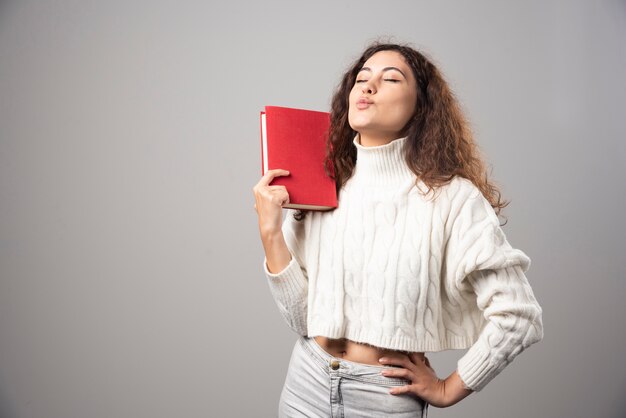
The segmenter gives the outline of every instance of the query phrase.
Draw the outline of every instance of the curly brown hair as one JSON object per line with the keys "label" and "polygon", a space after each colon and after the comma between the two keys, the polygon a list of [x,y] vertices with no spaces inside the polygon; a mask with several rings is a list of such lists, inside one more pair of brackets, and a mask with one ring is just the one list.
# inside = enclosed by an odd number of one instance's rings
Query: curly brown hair
{"label": "curly brown hair", "polygon": [[[326,144],[325,170],[328,176],[334,179],[338,196],[345,182],[352,176],[356,162],[357,151],[352,142],[356,134],[348,122],[349,96],[359,71],[370,57],[380,51],[396,51],[402,55],[411,69],[417,84],[417,100],[415,112],[402,130],[403,136],[408,136],[405,151],[405,160],[408,166],[416,175],[427,187],[427,193],[447,184],[456,174],[469,180],[478,187],[499,216],[501,209],[511,203],[500,199],[501,194],[497,187],[487,177],[486,167],[479,148],[475,142],[469,124],[462,111],[461,106],[440,72],[429,57],[406,44],[387,43],[376,41],[368,46],[360,57],[349,68],[344,74],[333,95],[331,107],[329,137]],[[301,221],[309,210],[299,210],[293,215],[296,220]]]}

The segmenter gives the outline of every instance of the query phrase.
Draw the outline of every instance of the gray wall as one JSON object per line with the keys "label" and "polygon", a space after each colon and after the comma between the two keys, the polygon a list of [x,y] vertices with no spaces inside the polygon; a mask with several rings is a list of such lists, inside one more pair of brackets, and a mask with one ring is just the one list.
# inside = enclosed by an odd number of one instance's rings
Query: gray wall
{"label": "gray wall", "polygon": [[[504,211],[508,241],[525,251],[533,261],[527,276],[544,311],[545,340],[523,353],[484,389],[448,409],[430,408],[431,417],[620,417],[625,415],[626,362],[623,355],[626,342],[626,269],[623,264],[626,161],[624,102],[626,98],[626,5],[624,1],[341,1],[183,2],[165,1],[4,1],[0,1],[0,417],[48,418],[261,417],[274,416],[295,336],[282,321],[262,274],[263,255],[251,188],[260,178],[258,111],[266,104],[328,110],[331,93],[345,67],[376,37],[412,43],[433,57],[464,106],[505,197],[513,202]],[[451,350],[428,356],[440,377],[449,376],[463,352]]]}

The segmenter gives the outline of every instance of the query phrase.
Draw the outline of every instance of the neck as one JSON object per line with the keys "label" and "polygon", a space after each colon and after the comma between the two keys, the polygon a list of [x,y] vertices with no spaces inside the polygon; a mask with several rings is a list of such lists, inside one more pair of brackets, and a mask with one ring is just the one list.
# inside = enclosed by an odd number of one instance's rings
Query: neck
{"label": "neck", "polygon": [[358,135],[358,140],[360,144],[365,147],[378,146],[389,144],[393,140],[401,137],[399,133],[395,134],[379,134],[377,135],[369,133],[359,132]]}
{"label": "neck", "polygon": [[408,137],[397,138],[385,144],[376,146],[363,146],[360,141],[360,135],[358,132],[352,142],[357,149],[357,160],[353,177],[358,182],[366,185],[375,186],[380,186],[397,187],[408,181],[415,181],[415,175],[410,169],[406,163],[404,157],[404,146]]}

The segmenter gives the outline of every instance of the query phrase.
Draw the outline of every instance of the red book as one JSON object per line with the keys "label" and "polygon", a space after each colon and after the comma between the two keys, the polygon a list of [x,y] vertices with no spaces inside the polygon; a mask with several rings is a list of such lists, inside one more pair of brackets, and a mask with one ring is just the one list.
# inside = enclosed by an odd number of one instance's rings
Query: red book
{"label": "red book", "polygon": [[337,199],[335,181],[327,175],[324,169],[324,162],[326,155],[326,145],[330,123],[329,113],[317,111],[274,106],[265,106],[265,111],[260,111],[261,143],[262,175],[271,169],[282,169],[287,170],[291,173],[286,176],[279,176],[274,178],[270,185],[284,185],[289,193],[290,202],[284,205],[283,208],[314,210],[329,210],[337,207]]}

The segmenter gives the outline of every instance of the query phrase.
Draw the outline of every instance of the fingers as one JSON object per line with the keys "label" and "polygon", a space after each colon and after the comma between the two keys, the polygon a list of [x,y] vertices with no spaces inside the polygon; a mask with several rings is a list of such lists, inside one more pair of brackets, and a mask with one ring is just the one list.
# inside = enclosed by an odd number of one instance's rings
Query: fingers
{"label": "fingers", "polygon": [[427,360],[426,356],[420,353],[416,352],[411,352],[409,355],[410,358],[413,363],[416,364],[425,363]]}
{"label": "fingers", "polygon": [[410,360],[410,358],[406,355],[402,355],[400,356],[391,354],[387,354],[382,358],[378,361],[383,364],[398,365],[408,369],[410,369],[416,365]]}
{"label": "fingers", "polygon": [[289,195],[286,190],[287,189],[281,188],[277,188],[279,189],[269,189],[268,191],[269,197],[269,201],[273,203],[274,204],[282,205],[289,202]]}
{"label": "fingers", "polygon": [[412,390],[410,385],[404,385],[406,386],[395,387],[390,389],[388,393],[396,395],[401,394],[408,393],[412,393]]}
{"label": "fingers", "polygon": [[392,377],[403,378],[412,382],[413,381],[415,377],[414,373],[404,368],[395,368],[393,369],[386,369],[382,371],[381,370],[381,375],[388,377]]}
{"label": "fingers", "polygon": [[421,355],[416,352],[412,352],[408,354],[386,354],[385,357],[381,358],[381,363],[385,363],[401,365],[406,367],[407,365],[424,363],[426,357]]}
{"label": "fingers", "polygon": [[[269,192],[283,191],[281,192],[287,193],[287,188],[283,185],[268,185],[275,177],[280,176],[288,175],[291,173],[289,171],[280,169],[275,169],[273,170],[268,170],[264,176],[260,180],[252,189],[256,197],[266,194],[269,190]],[[284,200],[284,197],[281,199]]]}
{"label": "fingers", "polygon": [[266,187],[268,188],[267,189],[271,191],[278,190],[288,191],[284,185],[270,185]]}
{"label": "fingers", "polygon": [[268,170],[263,176],[257,185],[260,186],[269,186],[269,184],[275,177],[279,176],[283,176],[290,175],[290,173],[288,170],[278,169],[271,169],[273,170]]}
{"label": "fingers", "polygon": [[404,369],[386,369],[381,374],[388,376],[394,376],[403,377],[412,380],[419,371],[419,369],[425,365],[430,368],[430,364],[428,358],[417,353],[413,352],[408,355],[404,354],[400,355],[388,354],[378,361],[382,364],[400,366]]}
{"label": "fingers", "polygon": [[260,203],[268,202],[271,205],[275,205],[282,206],[290,202],[289,194],[284,190],[270,190],[264,193],[265,200]]}
{"label": "fingers", "polygon": [[386,369],[381,371],[381,375],[388,377],[401,378],[410,382],[411,384],[399,387],[395,387],[390,389],[388,393],[396,395],[406,393],[412,393],[413,391],[411,385],[416,379],[416,375],[411,371],[405,368],[399,368],[397,369]]}
{"label": "fingers", "polygon": [[289,203],[290,202],[289,195],[288,193],[284,192],[283,192],[279,195],[278,199],[280,199],[280,206],[282,206]]}
{"label": "fingers", "polygon": [[287,189],[284,185],[268,185],[275,177],[290,175],[289,170],[278,169],[268,170],[258,183],[252,188],[255,195],[256,201],[253,208],[259,213],[259,209],[264,211],[264,205],[266,202],[272,205],[281,206],[290,203],[289,195]]}

